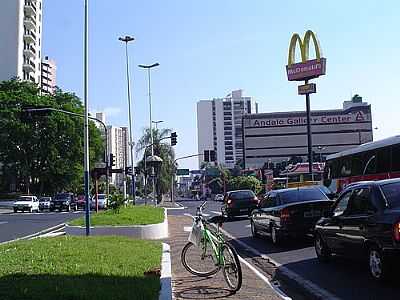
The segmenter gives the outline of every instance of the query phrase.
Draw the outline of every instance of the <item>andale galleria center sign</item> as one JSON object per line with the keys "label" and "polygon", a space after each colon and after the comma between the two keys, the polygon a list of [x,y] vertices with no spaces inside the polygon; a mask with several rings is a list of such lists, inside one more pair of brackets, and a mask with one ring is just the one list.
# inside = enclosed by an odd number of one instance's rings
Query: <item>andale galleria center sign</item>
{"label": "andale galleria center sign", "polygon": [[[367,122],[371,120],[371,116],[362,112],[363,111],[358,111],[352,114],[336,115],[327,115],[311,116],[310,120],[312,124],[341,124],[350,123]],[[299,116],[298,117],[278,118],[263,118],[250,120],[250,127],[271,127],[286,126],[307,125],[307,118]]]}

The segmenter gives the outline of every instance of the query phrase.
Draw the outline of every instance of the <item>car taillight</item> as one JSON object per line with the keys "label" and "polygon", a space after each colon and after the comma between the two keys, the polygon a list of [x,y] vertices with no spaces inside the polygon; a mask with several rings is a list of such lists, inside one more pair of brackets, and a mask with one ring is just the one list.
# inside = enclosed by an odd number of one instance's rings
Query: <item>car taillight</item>
{"label": "car taillight", "polygon": [[281,222],[288,222],[290,219],[290,213],[288,208],[285,208],[281,210],[280,216]]}
{"label": "car taillight", "polygon": [[228,206],[231,206],[232,205],[232,201],[233,200],[229,199],[227,201]]}
{"label": "car taillight", "polygon": [[395,241],[400,242],[400,221],[396,222],[393,228],[393,237]]}
{"label": "car taillight", "polygon": [[256,197],[254,197],[252,201],[257,205],[258,205],[259,201],[260,200]]}

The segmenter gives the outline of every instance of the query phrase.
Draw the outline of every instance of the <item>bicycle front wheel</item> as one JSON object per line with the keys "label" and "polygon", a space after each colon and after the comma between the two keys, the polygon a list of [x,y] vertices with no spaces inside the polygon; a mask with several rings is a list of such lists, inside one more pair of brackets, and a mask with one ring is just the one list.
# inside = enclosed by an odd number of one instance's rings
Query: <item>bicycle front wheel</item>
{"label": "bicycle front wheel", "polygon": [[225,280],[228,285],[230,290],[234,292],[238,291],[241,287],[242,283],[242,274],[241,267],[238,256],[234,248],[228,244],[224,244],[222,247],[223,267],[223,273]]}
{"label": "bicycle front wheel", "polygon": [[187,271],[195,275],[202,277],[207,277],[215,274],[219,271],[220,267],[215,263],[214,258],[211,247],[206,247],[205,252],[203,248],[204,245],[197,246],[190,242],[188,242],[184,247],[181,254],[181,260],[183,265]]}

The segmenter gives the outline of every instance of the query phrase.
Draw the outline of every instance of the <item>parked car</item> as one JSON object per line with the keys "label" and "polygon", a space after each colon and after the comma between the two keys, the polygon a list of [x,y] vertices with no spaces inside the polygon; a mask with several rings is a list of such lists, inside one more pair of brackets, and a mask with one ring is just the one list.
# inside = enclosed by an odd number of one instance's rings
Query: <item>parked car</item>
{"label": "parked car", "polygon": [[50,211],[53,211],[57,209],[61,211],[65,209],[66,211],[77,210],[77,204],[74,197],[73,193],[58,193],[54,198],[52,202],[51,201]]}
{"label": "parked car", "polygon": [[[106,194],[98,194],[98,199],[97,197],[98,203],[98,208],[101,209],[106,209],[107,207],[107,199]],[[91,209],[96,209],[96,198],[95,194],[92,198],[91,205]]]}
{"label": "parked car", "polygon": [[221,194],[216,194],[215,197],[215,201],[222,202],[224,201],[224,196]]}
{"label": "parked car", "polygon": [[350,256],[359,257],[363,255],[367,258],[369,270],[373,278],[379,281],[386,278],[392,262],[399,261],[400,257],[400,179],[390,179],[380,181],[362,182],[358,184],[354,184],[344,189],[330,211],[315,225],[315,251],[320,261],[328,261],[332,253]]}
{"label": "parked car", "polygon": [[39,200],[39,207],[40,211],[47,210],[45,209],[50,210],[50,207],[52,199],[51,197],[41,197]]}
{"label": "parked car", "polygon": [[229,218],[235,216],[246,215],[250,215],[251,211],[257,207],[258,203],[258,199],[252,190],[236,190],[234,191],[230,191],[225,194],[224,201],[222,208],[223,215]]}
{"label": "parked car", "polygon": [[260,203],[257,209],[252,212],[250,220],[252,236],[257,237],[262,233],[270,235],[273,243],[277,244],[287,237],[301,237],[313,232],[314,227],[316,223],[324,213],[325,211],[329,211],[334,201],[330,200],[319,188],[311,186],[306,187],[292,188],[271,191],[266,194],[264,198]]}
{"label": "parked car", "polygon": [[85,195],[78,195],[76,199],[77,208],[80,209],[85,209],[86,205]]}
{"label": "parked car", "polygon": [[15,213],[19,211],[19,210],[23,212],[26,211],[32,212],[34,211],[39,212],[39,202],[37,197],[35,196],[20,196],[17,200],[13,205],[13,209]]}

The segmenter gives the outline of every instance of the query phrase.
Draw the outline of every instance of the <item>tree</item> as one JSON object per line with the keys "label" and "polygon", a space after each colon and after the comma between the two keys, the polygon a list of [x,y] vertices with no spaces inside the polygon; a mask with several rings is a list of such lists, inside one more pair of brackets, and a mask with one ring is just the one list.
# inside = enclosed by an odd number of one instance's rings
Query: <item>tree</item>
{"label": "tree", "polygon": [[[172,129],[154,129],[153,127],[154,154],[158,156],[163,160],[157,181],[156,185],[157,189],[158,200],[160,201],[162,196],[170,191],[171,182],[172,178],[172,174],[176,166],[174,166],[175,153],[171,145],[162,140],[171,135]],[[137,143],[136,148],[137,153],[144,151],[143,156],[147,157],[151,156],[151,136],[149,128],[145,128],[142,136]],[[151,173],[151,169],[147,164],[145,170],[144,165],[144,158],[138,163],[138,167],[144,172]],[[147,191],[149,188],[147,186]]]}
{"label": "tree", "polygon": [[234,177],[229,180],[228,182],[228,186],[229,190],[235,190],[248,189],[252,190],[255,194],[257,194],[261,191],[262,187],[261,181],[255,177],[251,176],[237,176],[239,177]]}
{"label": "tree", "polygon": [[[14,79],[13,80],[0,82],[0,136],[1,140],[0,147],[0,158],[2,173],[0,177],[0,191],[8,191],[11,185],[15,191],[19,192],[51,195],[62,190],[76,192],[83,188],[83,119],[57,112],[32,114],[24,113],[26,107],[48,107],[60,109],[82,114],[84,110],[80,99],[72,93],[66,93],[59,89],[52,95],[41,95],[37,86],[31,83]],[[89,126],[90,146],[90,161],[91,167],[103,154],[103,143],[100,132],[91,121]]]}

